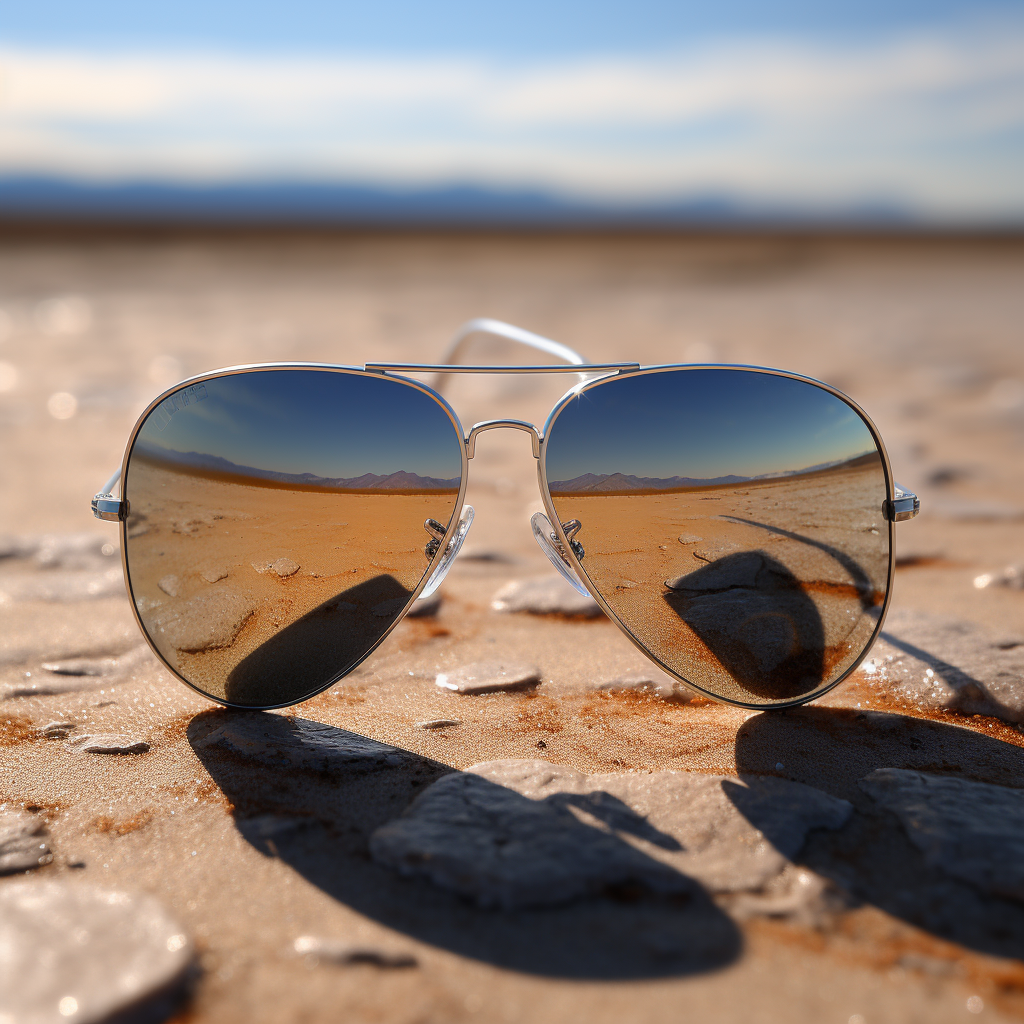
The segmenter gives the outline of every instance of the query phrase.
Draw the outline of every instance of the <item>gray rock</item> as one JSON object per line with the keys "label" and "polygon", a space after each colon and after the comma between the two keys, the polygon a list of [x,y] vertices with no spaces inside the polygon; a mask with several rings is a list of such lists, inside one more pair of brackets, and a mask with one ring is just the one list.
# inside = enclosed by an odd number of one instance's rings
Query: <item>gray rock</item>
{"label": "gray rock", "polygon": [[172,574],[167,574],[158,581],[158,588],[170,597],[177,597],[181,589],[181,582],[179,576]]}
{"label": "gray rock", "polygon": [[50,739],[63,739],[67,737],[69,733],[77,727],[76,723],[63,720],[56,720],[48,723],[40,729],[40,735],[45,738]]}
{"label": "gray rock", "polygon": [[46,840],[47,832],[43,820],[36,815],[21,811],[0,812],[0,875],[29,870],[50,863],[53,857]]}
{"label": "gray rock", "polygon": [[524,664],[500,662],[480,662],[466,665],[448,672],[438,673],[435,680],[437,686],[463,694],[481,694],[502,691],[516,691],[533,688],[541,683],[541,673],[537,667]]}
{"label": "gray rock", "polygon": [[248,760],[275,767],[325,772],[343,769],[347,771],[360,770],[370,771],[405,765],[416,755],[353,733],[305,719],[269,713],[243,713],[239,712],[219,721],[208,731],[197,736],[194,742],[200,748],[217,748]]}
{"label": "gray rock", "polygon": [[218,582],[228,576],[228,569],[221,567],[207,568],[200,573],[201,578],[208,583],[213,584]]}
{"label": "gray rock", "polygon": [[369,965],[386,969],[397,969],[415,967],[419,963],[411,953],[386,950],[356,945],[340,940],[308,936],[301,936],[294,941],[293,948],[296,953],[318,963],[328,963],[336,965]]}
{"label": "gray rock", "polygon": [[177,986],[184,981],[194,950],[184,930],[152,897],[100,889],[78,883],[34,879],[11,882],[0,888],[0,1013],[6,1020],[36,1024],[65,1021],[99,1022],[133,1013],[132,1019],[161,1020],[170,1015]]}
{"label": "gray rock", "polygon": [[415,728],[431,730],[461,725],[461,720],[451,719],[435,719],[431,720],[420,721],[415,723]]}
{"label": "gray rock", "polygon": [[299,564],[287,557],[281,557],[274,561],[270,566],[271,570],[278,576],[282,578],[287,578],[298,572],[300,568]]}
{"label": "gray rock", "polygon": [[980,575],[974,579],[974,586],[978,589],[983,589],[993,586],[1002,586],[1013,589],[1024,589],[1024,564],[1009,565],[998,571]]}
{"label": "gray rock", "polygon": [[0,602],[9,601],[73,602],[114,597],[124,597],[126,593],[121,568],[112,568],[102,572],[72,571],[53,571],[29,573],[11,573],[0,578]]}
{"label": "gray rock", "polygon": [[254,610],[254,602],[249,594],[226,587],[215,587],[184,602],[161,608],[152,615],[147,624],[155,635],[165,637],[172,647],[182,651],[202,651],[230,646]]}
{"label": "gray rock", "polygon": [[618,692],[640,692],[649,693],[663,699],[683,703],[691,701],[695,693],[688,688],[652,665],[649,669],[628,673],[616,678],[599,683],[595,688],[601,691]]}
{"label": "gray rock", "polygon": [[895,609],[887,618],[884,629],[861,668],[861,675],[870,686],[918,707],[946,710],[969,715],[977,714],[990,715],[1012,723],[1024,723],[1024,646],[1004,646],[1001,638],[974,624],[954,621],[906,609]]}
{"label": "gray rock", "polygon": [[992,894],[1024,901],[1024,791],[955,777],[933,775],[902,769],[887,768],[874,771],[859,782],[859,786],[875,800],[897,815],[912,842],[921,850],[927,863]]}
{"label": "gray rock", "polygon": [[369,846],[374,859],[407,875],[422,875],[481,904],[509,909],[554,904],[604,891],[610,886],[633,882],[658,892],[687,892],[694,878],[715,894],[760,889],[784,870],[813,827],[838,828],[850,817],[851,805],[805,785],[772,777],[743,779],[668,771],[646,774],[586,775],[542,761],[507,760],[487,763],[440,778],[415,799],[403,815],[374,832]]}
{"label": "gray rock", "polygon": [[541,615],[557,615],[574,618],[594,618],[603,614],[596,601],[588,595],[581,594],[559,576],[547,576],[531,579],[509,581],[494,594],[491,603],[492,610],[508,613],[520,612]]}
{"label": "gray rock", "polygon": [[67,741],[79,751],[84,753],[107,754],[137,754],[147,752],[150,748],[149,743],[143,740],[118,734],[104,733],[100,734],[84,734]]}

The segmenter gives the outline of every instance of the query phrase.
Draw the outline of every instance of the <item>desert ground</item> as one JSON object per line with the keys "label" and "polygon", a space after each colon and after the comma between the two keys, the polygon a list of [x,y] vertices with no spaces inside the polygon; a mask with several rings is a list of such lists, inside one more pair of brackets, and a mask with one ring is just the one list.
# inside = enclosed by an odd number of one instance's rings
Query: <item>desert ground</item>
{"label": "desert ground", "polygon": [[[22,233],[0,236],[0,809],[0,1013],[15,1021],[139,1019],[197,1022],[599,1022],[680,1020],[859,1024],[1024,1019],[1024,592],[1018,567],[1024,560],[1024,248],[1017,239],[425,234]],[[87,505],[119,462],[135,418],[153,397],[181,377],[224,365],[267,360],[432,360],[464,319],[495,316],[561,340],[595,361],[718,361],[778,366],[827,380],[865,407],[886,441],[896,480],[921,494],[921,517],[897,526],[891,611],[869,658],[839,688],[795,711],[751,711],[711,702],[662,677],[611,621],[567,597],[535,603],[542,612],[494,610],[494,594],[555,578],[528,525],[540,505],[529,440],[517,430],[481,434],[467,492],[477,518],[433,613],[404,620],[366,662],[321,695],[280,713],[226,711],[174,679],[144,645],[121,581],[117,526],[94,521]],[[844,608],[855,610],[854,637],[887,573],[883,527],[866,508],[848,552],[875,589],[819,549],[776,534],[755,541],[771,557],[838,589],[813,600],[831,641]],[[445,392],[465,425],[503,415],[541,423],[572,377],[450,378]],[[185,558],[196,535],[171,531],[145,598],[167,605],[223,583],[188,574],[232,568]],[[299,552],[263,546],[246,554],[251,583],[292,601],[290,578],[252,568],[285,557],[307,569],[313,609],[332,553],[312,544]],[[673,524],[656,549],[658,586],[699,563]],[[387,574],[408,588],[402,566],[427,540],[420,523],[396,539]],[[630,580],[625,562],[596,545],[595,562]],[[482,342],[480,361],[518,358],[514,348]],[[339,517],[346,531],[374,512],[359,506]],[[293,652],[296,677],[318,654],[304,647]],[[752,643],[750,657],[773,658],[771,644]],[[177,576],[179,599],[158,587]],[[825,524],[799,530],[821,540]]]}

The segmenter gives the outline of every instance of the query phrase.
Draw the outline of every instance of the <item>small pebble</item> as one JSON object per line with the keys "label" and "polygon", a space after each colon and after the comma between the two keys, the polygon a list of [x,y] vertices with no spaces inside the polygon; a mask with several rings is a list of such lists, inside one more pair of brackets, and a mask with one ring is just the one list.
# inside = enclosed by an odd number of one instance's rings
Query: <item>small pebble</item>
{"label": "small pebble", "polygon": [[46,841],[46,830],[44,821],[36,815],[21,811],[0,812],[0,876],[33,869],[50,863],[53,859],[51,851]]}
{"label": "small pebble", "polygon": [[161,578],[158,583],[158,588],[171,597],[177,597],[180,592],[181,584],[179,577],[173,574],[168,574]]}
{"label": "small pebble", "polygon": [[597,602],[589,595],[580,594],[574,587],[557,575],[530,579],[510,581],[494,594],[491,603],[492,610],[507,613],[528,613],[540,615],[559,615],[571,618],[594,618],[603,614]]}
{"label": "small pebble", "polygon": [[36,1022],[128,1020],[164,1020],[170,1018],[193,956],[193,947],[182,928],[153,897],[95,888],[78,881],[33,879],[7,882],[0,891],[0,983],[5,1017],[12,1021]]}
{"label": "small pebble", "polygon": [[50,722],[40,730],[40,735],[49,739],[61,739],[66,738],[69,733],[76,728],[76,724],[69,721],[56,720]]}
{"label": "small pebble", "polygon": [[293,947],[296,954],[337,965],[358,965],[363,964],[387,969],[414,968],[418,963],[415,957],[409,953],[389,951],[362,946],[357,946],[337,940],[325,939],[312,936],[301,936],[294,941]]}
{"label": "small pebble", "polygon": [[150,746],[148,742],[116,734],[95,734],[78,736],[68,742],[82,752],[86,753],[109,754],[137,754],[149,751]]}
{"label": "small pebble", "polygon": [[219,568],[210,568],[201,572],[202,579],[211,584],[215,583],[227,577],[228,573],[227,569],[218,567]]}
{"label": "small pebble", "polygon": [[438,719],[434,720],[427,720],[414,723],[415,728],[431,730],[460,725],[462,720],[448,719]]}
{"label": "small pebble", "polygon": [[534,666],[522,664],[498,662],[481,662],[466,665],[452,671],[439,673],[435,680],[437,686],[463,694],[479,694],[503,691],[515,691],[533,688],[541,683],[541,671]]}
{"label": "small pebble", "polygon": [[282,557],[273,562],[270,567],[275,574],[281,578],[286,578],[290,577],[299,571],[300,567],[298,563],[287,557]]}

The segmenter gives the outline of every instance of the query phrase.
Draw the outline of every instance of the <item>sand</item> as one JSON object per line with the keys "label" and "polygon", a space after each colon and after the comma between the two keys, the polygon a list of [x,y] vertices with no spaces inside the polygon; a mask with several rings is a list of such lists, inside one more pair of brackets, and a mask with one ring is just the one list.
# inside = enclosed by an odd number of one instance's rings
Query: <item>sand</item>
{"label": "sand", "polygon": [[[0,534],[94,534],[94,547],[25,542],[0,564],[0,692],[39,693],[2,699],[2,804],[42,819],[53,860],[0,886],[36,879],[109,888],[155,899],[185,931],[196,959],[174,1010],[179,1021],[585,1022],[666,1020],[842,1022],[1008,1020],[1024,1017],[1024,906],[928,861],[900,821],[859,784],[875,770],[896,768],[1022,790],[1021,732],[1001,719],[913,705],[858,673],[818,702],[796,711],[755,713],[708,702],[597,690],[601,682],[642,669],[645,660],[609,620],[494,613],[489,601],[506,582],[552,572],[530,536],[537,470],[526,438],[513,431],[482,434],[470,468],[476,557],[455,563],[436,617],[406,620],[347,679],[278,719],[294,732],[258,734],[177,681],[144,651],[127,600],[101,582],[117,562],[115,529],[90,519],[87,502],[117,464],[136,414],[172,377],[237,362],[276,358],[343,361],[432,358],[459,321],[478,315],[498,316],[558,338],[597,360],[721,359],[781,366],[829,380],[867,408],[887,442],[897,480],[921,492],[924,513],[896,530],[895,607],[972,623],[976,647],[1024,640],[1024,591],[974,587],[974,577],[1024,559],[1024,493],[1019,470],[1024,427],[1024,252],[1017,242],[386,235],[302,236],[12,237],[0,243],[0,304],[10,317],[0,359],[16,368],[16,386],[0,395]],[[540,760],[593,777],[629,775],[625,799],[651,773],[747,774],[799,782],[855,808],[845,826],[815,829],[766,889],[722,895],[694,889],[690,901],[621,884],[566,905],[509,911],[481,909],[423,877],[405,877],[372,857],[372,839],[438,777],[484,761]],[[254,544],[248,567],[205,563],[230,575],[210,583],[181,562],[150,573],[149,597],[168,606],[225,585],[237,570],[253,591],[302,615],[322,604],[319,579],[339,570],[328,549]],[[505,415],[541,422],[567,380],[453,380],[449,394],[464,423]],[[656,851],[696,827],[684,803],[660,810],[653,836],[626,805],[566,804],[589,828]],[[533,691],[465,696],[437,687],[436,674],[501,658],[538,665],[543,681]],[[831,587],[857,587],[853,576],[809,546],[775,534],[759,547]],[[38,302],[81,295],[92,315],[78,334],[54,334]],[[651,579],[683,575],[695,562],[673,517]],[[872,535],[849,522],[851,554],[878,590],[883,532]],[[410,514],[386,573],[407,588],[403,559],[420,559],[426,536]],[[935,673],[971,667],[951,632],[941,660],[895,636]],[[88,754],[74,735],[117,736],[138,754]],[[189,534],[160,529],[173,560],[216,529],[216,520]],[[41,668],[62,658],[92,659],[106,675],[60,676]],[[311,509],[309,523],[353,525],[370,510]],[[54,419],[46,403],[58,391],[78,399],[74,417]],[[598,543],[586,555],[625,577],[625,567]],[[283,557],[301,566],[284,577],[251,568]],[[809,595],[823,622],[834,621],[822,587]],[[229,648],[209,648],[182,659],[230,658]],[[176,598],[158,587],[167,575],[179,578]],[[416,724],[441,719],[460,724],[427,730]],[[513,355],[483,345],[481,359]],[[862,607],[847,591],[835,607]],[[210,741],[235,729],[235,745]],[[257,626],[246,616],[236,642]]]}

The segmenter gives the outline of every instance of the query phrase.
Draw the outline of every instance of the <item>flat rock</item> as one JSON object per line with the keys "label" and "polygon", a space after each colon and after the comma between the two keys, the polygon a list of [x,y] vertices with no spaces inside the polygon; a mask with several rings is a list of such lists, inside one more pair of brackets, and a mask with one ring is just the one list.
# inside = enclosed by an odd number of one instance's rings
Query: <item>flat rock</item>
{"label": "flat rock", "polygon": [[36,815],[21,811],[0,812],[0,876],[32,869],[51,863],[53,856],[46,840],[47,834],[44,821]]}
{"label": "flat rock", "polygon": [[508,909],[556,904],[631,882],[657,892],[687,892],[695,879],[715,894],[760,889],[784,870],[812,828],[840,828],[852,812],[851,804],[804,785],[772,777],[735,778],[668,771],[645,774],[584,774],[543,761],[510,760],[485,763],[438,779],[413,801],[404,814],[374,832],[369,846],[374,859],[406,875],[419,875],[484,905]]}
{"label": "flat rock", "polygon": [[201,578],[211,584],[218,582],[228,576],[228,569],[221,567],[208,568],[200,572]]}
{"label": "flat rock", "polygon": [[571,585],[558,576],[547,576],[531,579],[509,581],[493,595],[491,606],[493,610],[508,613],[528,613],[540,615],[557,615],[574,618],[594,618],[603,614],[598,604],[591,596],[581,594]]}
{"label": "flat rock", "polygon": [[117,658],[76,658],[44,663],[40,667],[46,671],[58,675],[85,677],[98,677],[106,675],[113,671],[117,665]]}
{"label": "flat rock", "polygon": [[319,962],[340,965],[369,965],[380,968],[395,969],[415,967],[418,962],[411,953],[353,944],[342,940],[308,936],[301,936],[294,941],[293,948],[296,953]]}
{"label": "flat rock", "polygon": [[299,564],[287,557],[281,557],[270,564],[270,569],[278,576],[282,578],[287,578],[298,572],[300,568]]}
{"label": "flat rock", "polygon": [[5,574],[0,580],[0,604],[9,601],[75,602],[113,597],[124,597],[126,593],[121,568],[111,568],[102,572],[76,571],[54,571]]}
{"label": "flat rock", "polygon": [[694,692],[667,674],[652,666],[650,668],[626,674],[597,684],[596,689],[601,691],[616,692],[635,692],[648,693],[666,700],[685,703],[693,699]]}
{"label": "flat rock", "polygon": [[65,1021],[100,1022],[122,1013],[135,1019],[161,1020],[170,1015],[178,986],[183,982],[194,952],[190,941],[178,922],[152,897],[105,890],[79,883],[34,879],[10,882],[0,888],[0,1012],[6,1020],[36,1024]]}
{"label": "flat rock", "polygon": [[457,726],[461,724],[461,720],[451,719],[436,719],[432,720],[425,720],[414,723],[415,728],[430,730]]}
{"label": "flat rock", "polygon": [[700,535],[693,533],[685,532],[678,535],[678,543],[685,545],[700,543],[704,538]]}
{"label": "flat rock", "polygon": [[73,658],[60,661],[42,663],[42,668],[51,675],[32,675],[4,689],[3,698],[57,695],[104,688],[133,679],[139,670],[153,658],[147,645],[140,645],[116,658]]}
{"label": "flat rock", "polygon": [[251,596],[228,587],[216,587],[184,602],[163,607],[151,616],[147,624],[155,634],[164,636],[172,647],[182,651],[203,651],[230,646],[255,609]]}
{"label": "flat rock", "polygon": [[501,691],[518,691],[532,688],[540,684],[542,676],[537,667],[526,664],[495,661],[472,663],[447,672],[438,673],[435,680],[437,686],[463,694],[482,694]]}
{"label": "flat rock", "polygon": [[99,734],[85,734],[75,737],[67,742],[82,753],[108,754],[136,754],[148,752],[151,744],[139,738],[110,733]]}
{"label": "flat rock", "polygon": [[885,768],[874,771],[859,782],[859,786],[880,804],[896,814],[914,845],[921,850],[927,863],[986,892],[1024,902],[1024,791],[955,777],[934,775],[896,768]]}
{"label": "flat rock", "polygon": [[181,581],[179,577],[173,574],[167,574],[158,581],[158,588],[170,597],[177,597],[181,589]]}
{"label": "flat rock", "polygon": [[870,686],[918,707],[992,716],[1017,724],[1024,722],[1024,646],[1005,646],[1005,639],[974,624],[946,619],[907,609],[895,609],[887,618],[883,631],[860,670]]}
{"label": "flat rock", "polygon": [[340,769],[370,771],[405,765],[417,756],[408,752],[341,729],[305,719],[262,712],[255,713],[237,712],[217,721],[210,729],[200,731],[193,741],[198,748],[218,748],[242,758],[275,767],[324,772]]}
{"label": "flat rock", "polygon": [[76,723],[70,721],[60,720],[56,720],[48,723],[39,730],[41,736],[48,739],[61,739],[66,738],[68,734],[76,728]]}

